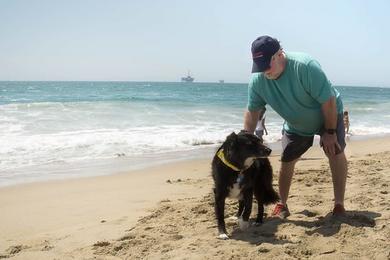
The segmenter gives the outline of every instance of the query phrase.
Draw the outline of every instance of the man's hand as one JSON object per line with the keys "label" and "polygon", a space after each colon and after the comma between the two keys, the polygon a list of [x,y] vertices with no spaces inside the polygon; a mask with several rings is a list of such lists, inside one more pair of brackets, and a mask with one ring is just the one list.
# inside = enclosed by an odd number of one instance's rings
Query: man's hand
{"label": "man's hand", "polygon": [[332,134],[324,133],[321,137],[320,143],[323,148],[324,152],[329,156],[333,156],[337,154],[335,153],[341,151],[341,147],[338,142],[337,140],[337,136],[336,134]]}
{"label": "man's hand", "polygon": [[244,130],[248,131],[248,132],[253,134],[255,130],[257,122],[258,122],[260,113],[264,113],[266,111],[246,111],[244,115]]}

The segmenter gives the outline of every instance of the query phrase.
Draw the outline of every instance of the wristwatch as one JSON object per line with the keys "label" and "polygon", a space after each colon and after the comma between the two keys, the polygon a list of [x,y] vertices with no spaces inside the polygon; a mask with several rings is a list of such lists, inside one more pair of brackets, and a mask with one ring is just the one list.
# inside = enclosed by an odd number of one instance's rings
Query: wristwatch
{"label": "wristwatch", "polygon": [[336,129],[326,129],[326,133],[332,135],[336,133]]}

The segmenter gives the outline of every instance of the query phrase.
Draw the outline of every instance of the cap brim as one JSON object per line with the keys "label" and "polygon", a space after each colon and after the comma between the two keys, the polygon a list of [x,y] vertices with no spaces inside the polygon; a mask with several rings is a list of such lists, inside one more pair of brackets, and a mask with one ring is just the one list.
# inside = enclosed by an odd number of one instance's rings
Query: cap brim
{"label": "cap brim", "polygon": [[266,70],[270,67],[269,64],[269,62],[263,61],[253,61],[252,69],[252,73],[264,72]]}

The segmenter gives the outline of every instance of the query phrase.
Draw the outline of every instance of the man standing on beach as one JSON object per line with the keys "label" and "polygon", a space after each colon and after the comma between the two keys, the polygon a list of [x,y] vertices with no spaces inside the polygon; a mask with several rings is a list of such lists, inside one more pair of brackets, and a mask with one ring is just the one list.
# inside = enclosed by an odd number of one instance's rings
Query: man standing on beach
{"label": "man standing on beach", "polygon": [[250,133],[254,132],[258,119],[264,113],[266,104],[270,105],[285,121],[283,128],[281,164],[279,179],[279,191],[282,203],[277,204],[273,212],[274,216],[285,218],[290,215],[287,205],[287,200],[295,165],[301,156],[313,145],[314,135],[318,134],[322,137],[320,143],[328,159],[332,174],[335,202],[333,215],[341,215],[345,213],[344,204],[344,199],[347,171],[347,161],[344,153],[345,143],[345,135],[343,121],[343,105],[339,93],[331,84],[322,70],[318,62],[305,53],[284,52],[280,45],[278,40],[269,36],[261,36],[252,43],[252,56],[253,60],[252,75],[248,90],[248,101],[247,110],[244,117],[244,129]]}

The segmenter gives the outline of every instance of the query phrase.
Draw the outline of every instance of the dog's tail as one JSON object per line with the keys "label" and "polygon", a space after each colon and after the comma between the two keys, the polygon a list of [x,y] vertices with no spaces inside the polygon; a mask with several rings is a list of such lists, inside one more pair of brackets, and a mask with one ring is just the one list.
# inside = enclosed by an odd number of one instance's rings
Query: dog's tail
{"label": "dog's tail", "polygon": [[260,181],[263,185],[263,195],[264,193],[263,199],[263,203],[267,205],[268,204],[272,204],[278,202],[280,199],[278,194],[274,189],[272,184],[273,182],[273,172],[272,167],[268,159],[262,159],[264,160],[259,159],[258,161],[257,159],[258,166],[261,170],[261,174],[260,175],[261,181]]}
{"label": "dog's tail", "polygon": [[273,189],[266,190],[264,191],[264,195],[263,202],[265,205],[272,204],[273,204],[279,201],[280,199],[278,193],[272,188]]}

